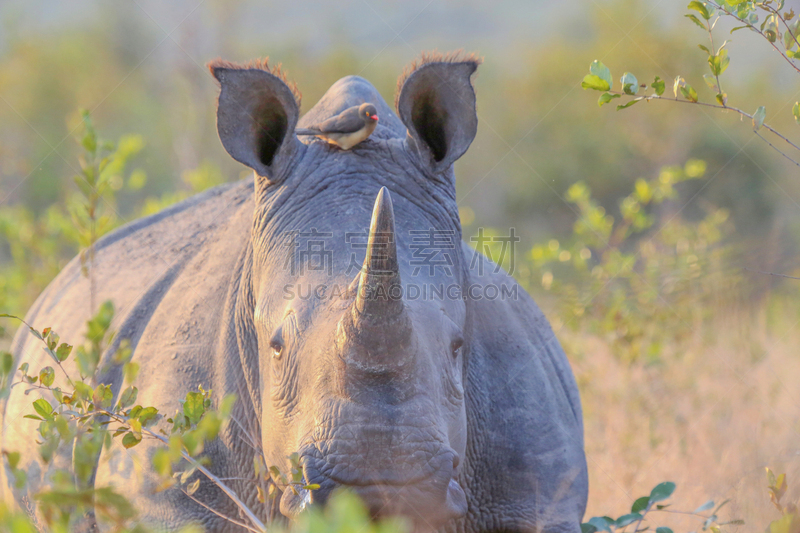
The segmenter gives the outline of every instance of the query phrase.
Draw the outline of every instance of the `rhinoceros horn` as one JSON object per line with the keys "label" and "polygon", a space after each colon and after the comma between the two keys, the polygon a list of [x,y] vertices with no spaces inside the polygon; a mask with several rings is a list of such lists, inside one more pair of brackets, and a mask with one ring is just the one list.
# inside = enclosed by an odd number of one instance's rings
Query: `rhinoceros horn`
{"label": "rhinoceros horn", "polygon": [[358,284],[358,291],[354,305],[355,317],[360,324],[385,324],[395,321],[405,311],[402,296],[402,288],[398,261],[393,208],[390,192],[383,186],[378,194],[375,202],[371,221],[365,260],[359,275]]}

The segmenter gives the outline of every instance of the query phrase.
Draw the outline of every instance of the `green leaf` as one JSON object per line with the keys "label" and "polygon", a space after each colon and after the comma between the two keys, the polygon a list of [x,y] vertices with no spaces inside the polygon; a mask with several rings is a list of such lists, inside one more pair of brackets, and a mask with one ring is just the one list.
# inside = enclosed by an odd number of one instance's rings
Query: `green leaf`
{"label": "green leaf", "polygon": [[659,527],[656,529],[656,533],[673,533],[673,531],[671,528],[667,527]]}
{"label": "green leaf", "polygon": [[73,348],[72,346],[66,343],[61,343],[63,344],[59,345],[55,352],[56,354],[56,358],[61,362],[65,361],[69,356]]}
{"label": "green leaf", "polygon": [[800,102],[796,102],[793,106],[792,111],[794,117],[797,124],[800,125]]}
{"label": "green leaf", "polygon": [[138,374],[140,366],[137,362],[130,361],[123,366],[124,379],[126,383],[132,383],[136,378]]}
{"label": "green leaf", "polygon": [[656,76],[653,83],[652,82],[651,87],[655,90],[656,94],[660,96],[664,93],[665,87],[665,82],[658,76]]}
{"label": "green leaf", "polygon": [[657,502],[662,501],[670,497],[674,491],[676,487],[675,483],[671,482],[663,482],[658,485],[652,489],[650,497],[650,501],[653,503]]}
{"label": "green leaf", "polygon": [[722,106],[726,106],[727,102],[727,94],[725,93],[720,93],[715,96],[715,97],[718,104]]}
{"label": "green leaf", "polygon": [[46,335],[43,331],[43,336],[46,338],[46,343],[49,350],[55,350],[59,340],[59,336],[54,332],[51,333],[50,328],[46,328],[44,331],[47,331]]}
{"label": "green leaf", "polygon": [[792,22],[788,24],[788,30],[784,34],[784,42],[786,50],[792,49],[797,43],[797,38],[800,33],[800,16]]}
{"label": "green leaf", "polygon": [[634,95],[638,92],[639,86],[637,78],[629,72],[625,72],[621,78],[621,82],[623,89],[623,93],[630,95]]}
{"label": "green leaf", "polygon": [[699,44],[698,43],[698,47],[705,52],[710,55],[713,55],[711,51],[705,45]]}
{"label": "green leaf", "polygon": [[590,74],[594,75],[605,81],[609,86],[609,88],[613,86],[613,81],[612,76],[610,70],[601,62],[595,59],[590,66]]}
{"label": "green leaf", "polygon": [[710,15],[708,10],[704,4],[696,0],[694,0],[689,3],[687,7],[700,13],[701,16],[706,20],[710,19]]}
{"label": "green leaf", "polygon": [[53,408],[47,400],[41,398],[33,402],[33,406],[35,410],[39,415],[45,419],[52,419]]}
{"label": "green leaf", "polygon": [[736,31],[743,29],[749,28],[751,26],[736,26],[738,27],[734,27],[730,32],[731,34]]}
{"label": "green leaf", "polygon": [[138,389],[134,386],[130,386],[120,395],[119,404],[120,408],[124,409],[134,404],[137,398],[138,393]]}
{"label": "green leaf", "polygon": [[183,406],[183,410],[184,414],[192,424],[196,424],[201,418],[205,411],[203,394],[199,392],[188,392]]}
{"label": "green leaf", "polygon": [[172,476],[172,463],[169,450],[162,448],[158,448],[153,455],[152,462],[153,466],[157,473],[165,477]]}
{"label": "green leaf", "polygon": [[100,384],[93,390],[92,400],[96,407],[97,408],[103,408],[110,407],[111,403],[113,400],[113,392],[110,386],[105,384]]}
{"label": "green leaf", "polygon": [[693,14],[686,14],[685,17],[690,19],[691,20],[698,26],[703,29],[707,31],[708,28]]}
{"label": "green leaf", "polygon": [[304,484],[302,488],[306,490],[318,490],[320,487],[320,485],[315,483],[311,484],[307,484],[305,486]]}
{"label": "green leaf", "polygon": [[763,125],[764,121],[766,117],[766,113],[765,106],[760,106],[756,111],[753,116],[752,122],[754,131],[758,131]]}
{"label": "green leaf", "polygon": [[720,92],[718,87],[716,83],[716,78],[713,76],[704,73],[703,78],[708,87],[715,93],[719,93]]}
{"label": "green leaf", "polygon": [[611,85],[601,78],[595,75],[589,75],[585,76],[580,86],[584,89],[591,89],[601,91],[607,91],[611,89]]}
{"label": "green leaf", "polygon": [[796,42],[792,32],[790,31],[785,31],[783,34],[783,42],[785,50],[789,51],[795,46]]}
{"label": "green leaf", "polygon": [[30,332],[34,334],[34,336],[38,338],[39,340],[43,340],[44,339],[42,335],[39,331],[32,327],[29,327]]}
{"label": "green leaf", "polygon": [[720,49],[717,55],[710,55],[708,59],[708,63],[712,72],[716,76],[718,76],[725,72],[730,62],[730,58],[728,57],[727,50]]}
{"label": "green leaf", "polygon": [[680,87],[680,91],[683,96],[688,100],[692,102],[698,102],[698,96],[695,90],[689,85],[684,83],[684,85]]}
{"label": "green leaf", "polygon": [[8,462],[11,469],[16,469],[19,463],[20,457],[20,452],[3,452],[6,456]]}
{"label": "green leaf", "polygon": [[129,449],[135,446],[141,442],[141,435],[137,436],[134,432],[129,432],[125,434],[122,440],[122,443],[125,448]]}
{"label": "green leaf", "polygon": [[39,421],[45,420],[44,419],[40,417],[35,415],[27,414],[28,415],[24,415],[23,418],[31,419]]}
{"label": "green leaf", "polygon": [[633,504],[631,510],[632,513],[637,513],[641,511],[646,509],[649,503],[649,496],[645,496],[637,499]]}
{"label": "green leaf", "polygon": [[617,111],[630,107],[637,103],[643,99],[643,97],[639,97],[631,100],[625,103],[626,104],[617,105]]}
{"label": "green leaf", "polygon": [[694,513],[698,513],[704,511],[712,509],[714,506],[714,502],[713,500],[709,500],[700,506],[696,509],[695,509]]}
{"label": "green leaf", "polygon": [[55,375],[54,369],[49,366],[41,370],[39,376],[39,380],[42,385],[46,387],[50,387],[53,384]]}
{"label": "green leaf", "polygon": [[602,94],[598,100],[598,106],[602,107],[604,104],[608,103],[613,99],[619,98],[622,96],[618,94],[614,94],[607,92],[606,92]]}
{"label": "green leaf", "polygon": [[630,513],[620,517],[615,521],[614,525],[619,528],[624,527],[630,524],[643,518],[641,514],[637,513]]}
{"label": "green leaf", "polygon": [[158,410],[154,407],[150,406],[140,410],[136,418],[141,422],[142,426],[147,427],[148,424],[153,422],[157,418]]}
{"label": "green leaf", "polygon": [[610,533],[610,525],[615,523],[615,521],[607,517],[594,517],[588,521],[588,524],[592,525],[599,531],[605,531]]}
{"label": "green leaf", "polygon": [[780,34],[778,24],[778,20],[777,16],[773,14],[768,17],[767,18],[762,26],[762,31],[765,37],[773,44],[778,38]]}
{"label": "green leaf", "polygon": [[13,369],[13,365],[14,361],[13,354],[3,351],[5,352],[0,352],[0,376],[7,376],[11,375]]}

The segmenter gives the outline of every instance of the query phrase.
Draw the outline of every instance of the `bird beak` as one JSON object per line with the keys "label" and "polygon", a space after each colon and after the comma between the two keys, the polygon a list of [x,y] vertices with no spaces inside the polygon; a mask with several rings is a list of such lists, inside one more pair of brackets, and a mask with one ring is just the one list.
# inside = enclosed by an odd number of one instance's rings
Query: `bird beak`
{"label": "bird beak", "polygon": [[378,121],[378,117],[377,115],[373,115],[369,117],[371,118],[371,119],[377,122]]}

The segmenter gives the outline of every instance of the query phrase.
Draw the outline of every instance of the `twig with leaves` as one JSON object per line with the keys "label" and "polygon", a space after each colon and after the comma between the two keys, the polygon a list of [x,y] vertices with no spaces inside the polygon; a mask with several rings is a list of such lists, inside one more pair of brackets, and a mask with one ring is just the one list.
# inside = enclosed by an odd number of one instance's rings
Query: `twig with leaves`
{"label": "twig with leaves", "polygon": [[[800,42],[797,35],[800,30],[800,19],[792,10],[782,13],[785,0],[727,0],[720,2],[692,0],[687,7],[699,14],[691,13],[685,16],[709,34],[710,48],[702,44],[697,46],[708,55],[707,60],[711,73],[702,77],[715,96],[716,103],[701,102],[696,90],[680,75],[675,77],[673,85],[674,98],[665,97],[666,82],[657,76],[649,87],[653,89],[653,94],[637,96],[640,90],[649,88],[647,84],[641,84],[631,72],[625,72],[621,78],[621,90],[613,90],[614,82],[610,71],[602,62],[595,60],[590,66],[590,71],[582,81],[582,88],[602,91],[597,103],[601,107],[616,98],[631,97],[627,102],[617,105],[617,110],[627,109],[639,102],[660,100],[690,104],[734,112],[751,120],[754,132],[765,143],[793,164],[800,167],[800,162],[794,152],[800,152],[800,146],[766,122],[766,108],[762,104],[751,114],[728,104],[728,96],[722,89],[720,78],[731,63],[726,47],[728,40],[718,47],[714,45],[714,30],[719,20],[724,16],[731,17],[745,25],[733,28],[731,32],[747,28],[764,38],[800,74],[800,68],[792,61],[800,58]],[[790,146],[792,155],[782,150],[761,134],[762,128],[773,134]],[[792,111],[795,121],[800,125],[800,102],[795,102]],[[781,38],[785,47],[783,51],[775,44]],[[759,11],[767,14],[759,26]]]}
{"label": "twig with leaves", "polygon": [[[635,500],[631,508],[631,512],[614,519],[606,516],[592,518],[581,526],[582,533],[595,533],[601,531],[610,533],[628,531],[629,527],[633,525],[632,533],[639,533],[650,530],[651,526],[643,523],[649,519],[650,512],[676,513],[695,517],[700,521],[702,530],[709,530],[715,533],[720,533],[722,526],[731,525],[742,525],[745,521],[737,519],[726,521],[719,521],[719,510],[731,500],[726,500],[715,507],[714,501],[709,500],[693,511],[677,511],[669,509],[670,504],[659,503],[670,498],[675,490],[676,486],[674,482],[663,482],[654,487],[649,496],[643,496]],[[671,528],[665,526],[655,527],[655,533],[674,533]],[[713,509],[709,515],[704,513]]]}

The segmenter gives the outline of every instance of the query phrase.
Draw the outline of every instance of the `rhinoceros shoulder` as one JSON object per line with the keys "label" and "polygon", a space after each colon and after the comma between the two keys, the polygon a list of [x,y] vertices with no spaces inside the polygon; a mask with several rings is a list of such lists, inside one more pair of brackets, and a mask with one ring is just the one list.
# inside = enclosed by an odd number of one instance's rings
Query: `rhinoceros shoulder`
{"label": "rhinoceros shoulder", "polygon": [[470,432],[468,459],[477,506],[497,510],[479,518],[490,529],[498,524],[507,530],[572,531],[583,515],[588,485],[583,439],[582,413],[578,391],[568,360],[546,318],[530,296],[513,278],[492,262],[464,244],[464,253],[469,266],[470,281],[478,298],[473,300],[473,336],[471,340],[467,374],[467,395]]}

